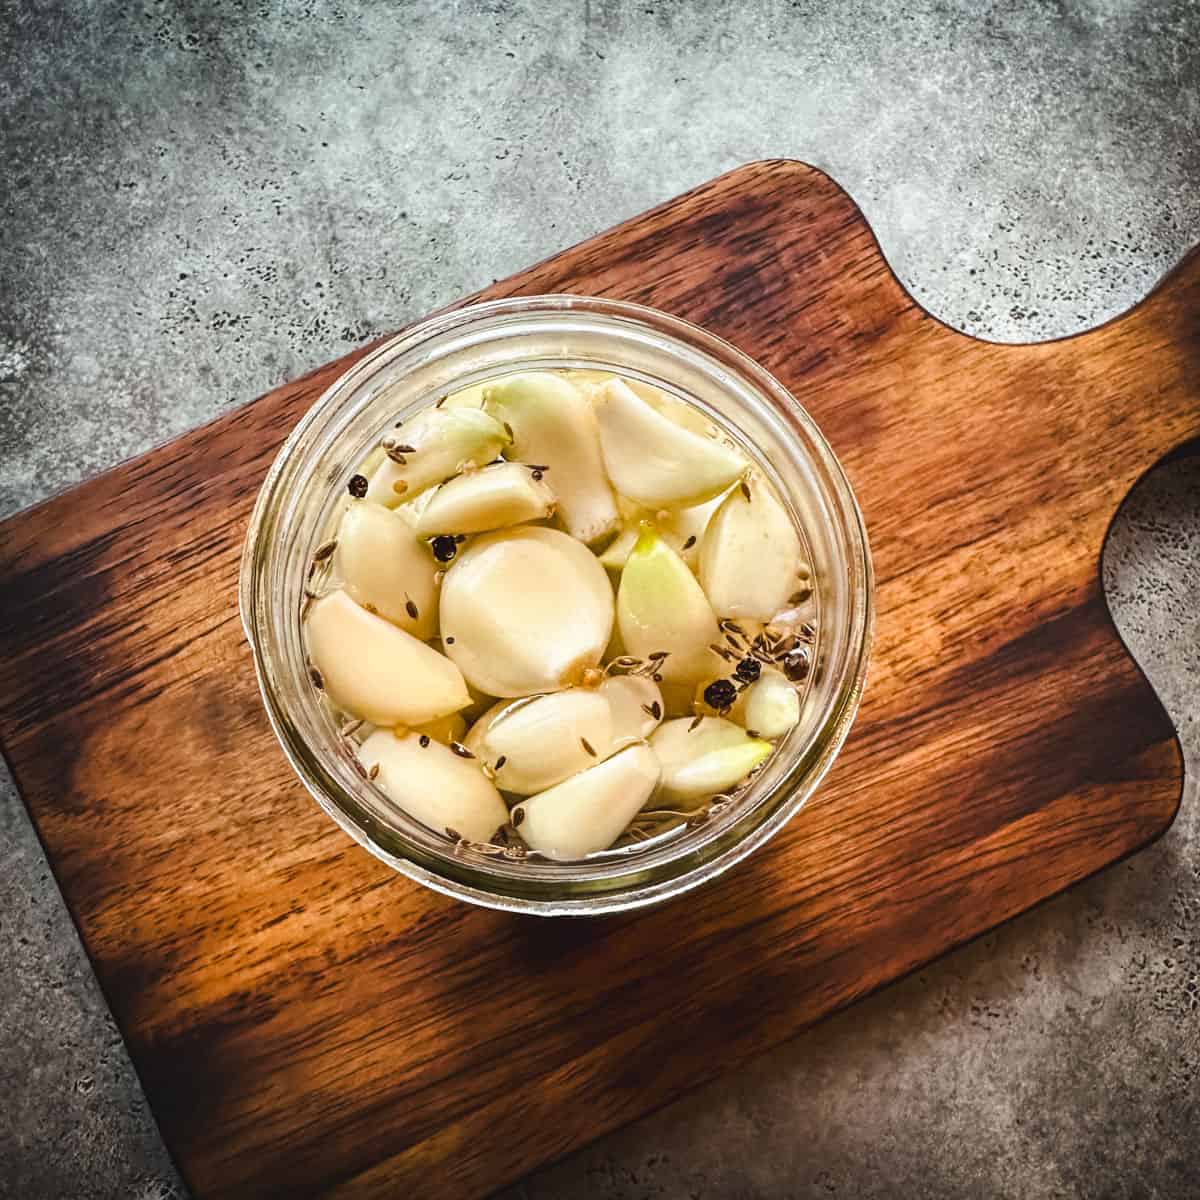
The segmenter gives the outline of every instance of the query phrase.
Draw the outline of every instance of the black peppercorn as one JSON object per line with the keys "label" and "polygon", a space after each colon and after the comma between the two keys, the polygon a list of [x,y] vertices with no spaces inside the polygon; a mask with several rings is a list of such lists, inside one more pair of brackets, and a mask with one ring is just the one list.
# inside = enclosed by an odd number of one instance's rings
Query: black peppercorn
{"label": "black peppercorn", "polygon": [[708,706],[719,711],[727,709],[734,703],[737,697],[737,688],[731,680],[722,678],[709,683],[703,692],[703,699]]}
{"label": "black peppercorn", "polygon": [[431,540],[431,548],[435,559],[439,562],[445,563],[451,561],[457,553],[457,543],[454,537],[449,535],[438,535]]}
{"label": "black peppercorn", "polygon": [[746,657],[739,662],[735,670],[735,674],[739,680],[751,684],[759,678],[761,671],[761,664],[756,658]]}
{"label": "black peppercorn", "polygon": [[793,650],[786,654],[782,660],[782,665],[785,676],[792,682],[801,682],[807,677],[810,667],[810,659],[808,651],[802,647]]}
{"label": "black peppercorn", "polygon": [[363,498],[367,493],[369,485],[368,479],[364,476],[360,474],[355,474],[350,479],[348,483],[348,490],[351,496],[357,499]]}

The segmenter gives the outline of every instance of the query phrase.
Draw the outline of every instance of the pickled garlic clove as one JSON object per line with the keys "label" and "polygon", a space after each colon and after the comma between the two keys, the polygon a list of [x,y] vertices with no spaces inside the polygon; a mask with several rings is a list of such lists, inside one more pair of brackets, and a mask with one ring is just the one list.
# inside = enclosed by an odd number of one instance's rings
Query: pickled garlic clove
{"label": "pickled garlic clove", "polygon": [[440,597],[441,631],[446,652],[470,682],[482,692],[504,698],[555,691],[579,682],[585,669],[599,664],[613,626],[613,591],[603,567],[584,545],[558,530],[531,526],[485,535],[460,552],[444,576]]}
{"label": "pickled garlic clove", "polygon": [[801,710],[800,694],[795,687],[779,670],[764,668],[758,680],[744,690],[731,711],[731,716],[759,737],[773,740],[784,736],[799,722]]}
{"label": "pickled garlic clove", "polygon": [[548,372],[529,372],[505,377],[486,387],[485,409],[513,432],[511,455],[524,463],[544,467],[558,502],[558,515],[570,536],[589,544],[610,533],[617,523],[616,502],[603,465],[595,416],[580,390],[568,380]]}
{"label": "pickled garlic clove", "polygon": [[787,511],[766,483],[758,479],[732,490],[712,517],[705,534],[700,556],[700,579],[717,615],[724,618],[751,618],[766,622],[787,605],[789,595],[795,591],[801,548],[798,533]]}
{"label": "pickled garlic clove", "polygon": [[511,822],[530,848],[556,860],[573,860],[611,847],[653,793],[660,775],[657,757],[643,742],[616,753],[603,762],[577,774],[551,788],[518,803],[511,812]]}
{"label": "pickled garlic clove", "polygon": [[418,530],[425,536],[447,533],[480,533],[543,518],[553,510],[556,496],[549,486],[526,467],[516,463],[499,463],[450,479],[434,491],[418,520]]}
{"label": "pickled garlic clove", "polygon": [[356,756],[373,783],[401,810],[438,833],[482,843],[488,842],[509,819],[506,805],[494,785],[487,779],[477,761],[460,756],[444,744],[411,730],[399,736],[389,730],[376,730],[360,747]]}
{"label": "pickled garlic clove", "polygon": [[424,409],[390,432],[384,440],[385,452],[389,446],[394,457],[386,457],[370,477],[366,498],[391,508],[456,474],[465,467],[481,466],[495,458],[510,440],[503,426],[482,410],[464,407]]}
{"label": "pickled garlic clove", "polygon": [[622,572],[617,595],[617,617],[623,643],[631,656],[644,659],[664,651],[667,655],[658,671],[668,683],[697,678],[710,668],[714,657],[708,647],[719,638],[717,621],[700,584],[677,553],[671,549],[651,526],[643,528]]}
{"label": "pickled garlic clove", "polygon": [[433,637],[437,627],[437,590],[435,582],[436,564],[414,529],[411,520],[380,505],[365,500],[351,505],[345,513],[338,528],[334,567],[347,594],[359,605],[375,612],[420,639]]}
{"label": "pickled garlic clove", "polygon": [[743,456],[713,438],[705,438],[673,422],[637,395],[620,379],[612,379],[597,389],[593,403],[598,420],[604,465],[617,492],[651,509],[699,504],[726,489],[746,470],[747,463]]}
{"label": "pickled garlic clove", "polygon": [[625,675],[608,677],[600,686],[598,692],[607,701],[611,711],[611,735],[614,746],[647,738],[659,724],[664,714],[664,702],[659,686],[651,679],[644,676]]}
{"label": "pickled garlic clove", "polygon": [[465,682],[456,665],[422,641],[355,603],[345,591],[339,589],[312,602],[305,623],[308,652],[323,687],[332,701],[347,712],[382,727],[414,726],[462,709],[471,702]]}
{"label": "pickled garlic clove", "polygon": [[493,767],[496,785],[506,791],[527,796],[544,790],[606,758],[613,745],[613,718],[608,700],[597,691],[575,688],[522,700],[500,702],[478,721],[467,736],[465,744],[478,758]]}
{"label": "pickled garlic clove", "polygon": [[704,716],[698,720],[683,718],[666,722],[650,737],[650,745],[661,763],[661,782],[658,796],[664,802],[681,803],[702,799],[727,790],[742,780],[772,752],[773,747],[766,741],[749,737],[746,731],[728,720]]}

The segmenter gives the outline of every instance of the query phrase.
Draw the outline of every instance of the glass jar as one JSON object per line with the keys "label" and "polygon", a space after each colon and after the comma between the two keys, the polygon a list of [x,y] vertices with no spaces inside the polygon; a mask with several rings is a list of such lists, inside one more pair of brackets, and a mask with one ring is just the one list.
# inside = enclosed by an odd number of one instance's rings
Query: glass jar
{"label": "glass jar", "polygon": [[[828,769],[852,724],[864,683],[872,622],[872,571],[863,521],[848,481],[828,444],[804,409],[773,377],[734,347],[688,322],[642,306],[580,296],[548,295],[484,303],[438,314],[368,353],[324,393],[289,436],[262,485],[249,525],[239,578],[241,611],[268,716],[288,760],[317,802],[356,841],[398,871],[438,891],[492,908],[545,915],[600,914],[656,904],[712,879],[758,848],[802,807]],[[307,566],[344,496],[349,475],[388,429],[444,394],[514,370],[563,368],[611,371],[652,384],[695,404],[735,439],[790,505],[807,541],[818,611],[818,632],[800,721],[741,794],[707,821],[578,862],[511,860],[456,846],[396,808],[358,773],[307,673],[300,617]]]}

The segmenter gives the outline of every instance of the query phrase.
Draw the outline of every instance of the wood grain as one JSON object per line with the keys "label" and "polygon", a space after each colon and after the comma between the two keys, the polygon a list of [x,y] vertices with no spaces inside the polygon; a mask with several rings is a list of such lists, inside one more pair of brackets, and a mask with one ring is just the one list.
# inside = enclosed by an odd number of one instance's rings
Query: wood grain
{"label": "wood grain", "polygon": [[1167,717],[1113,631],[1099,586],[1098,561],[1109,520],[1136,478],[1169,449],[1200,432],[1200,257],[1193,257],[1130,315],[1078,338],[1035,346],[992,346],[953,332],[922,311],[895,281],[858,209],[827,176],[793,161],[748,165],[487,290],[486,296],[572,291],[642,301],[698,322],[750,353],[788,385],[824,429],[858,490],[879,576],[876,645],[865,700],[850,739],[818,795],[771,845],[700,893],[657,910],[606,920],[548,922],[467,908],[398,877],[349,842],[295,783],[263,717],[235,608],[239,548],[256,487],[288,430],[353,354],[0,526],[0,737],[170,1148],[200,1196],[476,1196],[644,1112],[1141,846],[1168,827],[1181,794],[1181,756]]}

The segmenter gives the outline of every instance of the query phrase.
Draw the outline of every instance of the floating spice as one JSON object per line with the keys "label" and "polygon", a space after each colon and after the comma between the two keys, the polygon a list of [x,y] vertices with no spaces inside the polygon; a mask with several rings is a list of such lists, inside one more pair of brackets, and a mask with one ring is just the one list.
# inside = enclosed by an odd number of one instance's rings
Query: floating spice
{"label": "floating spice", "polygon": [[724,711],[733,705],[737,698],[737,688],[731,680],[722,678],[709,683],[704,690],[703,697],[705,703],[715,710]]}

